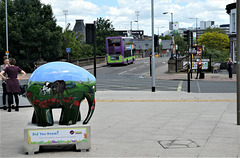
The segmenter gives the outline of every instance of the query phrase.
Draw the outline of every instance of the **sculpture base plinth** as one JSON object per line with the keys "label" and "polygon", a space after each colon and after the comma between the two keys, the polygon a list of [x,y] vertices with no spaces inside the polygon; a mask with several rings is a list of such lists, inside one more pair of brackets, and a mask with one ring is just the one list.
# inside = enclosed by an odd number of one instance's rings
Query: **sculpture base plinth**
{"label": "sculpture base plinth", "polygon": [[46,146],[67,145],[65,144],[69,145],[71,144],[76,145],[76,150],[84,150],[88,151],[91,147],[91,126],[87,124],[88,125],[83,125],[82,122],[78,122],[78,123],[74,125],[68,126],[59,125],[56,121],[53,126],[42,127],[35,125],[37,124],[28,123],[24,130],[24,152],[30,154],[34,154],[34,152],[38,152],[40,148],[40,146]]}

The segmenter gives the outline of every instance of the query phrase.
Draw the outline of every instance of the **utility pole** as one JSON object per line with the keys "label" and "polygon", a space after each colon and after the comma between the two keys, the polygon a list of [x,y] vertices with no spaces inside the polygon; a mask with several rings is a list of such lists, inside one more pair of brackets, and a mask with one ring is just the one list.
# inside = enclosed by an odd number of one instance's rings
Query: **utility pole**
{"label": "utility pole", "polygon": [[139,28],[138,17],[140,12],[139,11],[135,11],[137,18],[138,19],[134,22],[137,22],[137,30],[139,30]]}
{"label": "utility pole", "polygon": [[63,10],[63,12],[65,16],[65,30],[67,27],[67,18],[68,10]]}
{"label": "utility pole", "polygon": [[237,44],[238,42],[237,47],[237,125],[240,125],[240,44],[239,46],[240,40],[240,15],[239,17],[240,13],[240,0],[237,0],[236,5],[237,12],[236,16],[237,20],[236,26],[237,24]]}
{"label": "utility pole", "polygon": [[130,37],[132,37],[132,21],[130,21]]}

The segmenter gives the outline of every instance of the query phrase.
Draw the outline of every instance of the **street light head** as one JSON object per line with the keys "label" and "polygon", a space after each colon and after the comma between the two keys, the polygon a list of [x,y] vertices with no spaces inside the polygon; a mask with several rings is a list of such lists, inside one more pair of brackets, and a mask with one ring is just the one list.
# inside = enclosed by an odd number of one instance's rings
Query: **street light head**
{"label": "street light head", "polygon": [[163,12],[163,14],[168,14],[168,12]]}

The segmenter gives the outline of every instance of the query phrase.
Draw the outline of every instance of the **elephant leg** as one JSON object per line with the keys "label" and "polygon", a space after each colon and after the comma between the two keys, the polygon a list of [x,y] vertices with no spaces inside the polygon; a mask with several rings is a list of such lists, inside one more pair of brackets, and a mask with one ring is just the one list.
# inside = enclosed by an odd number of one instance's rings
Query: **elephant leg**
{"label": "elephant leg", "polygon": [[79,106],[77,107],[73,105],[74,106],[67,107],[63,105],[64,107],[63,106],[62,110],[59,123],[61,125],[67,125],[76,124],[79,118]]}
{"label": "elephant leg", "polygon": [[52,126],[54,123],[53,119],[52,110],[49,108],[45,108],[39,107],[41,108],[35,108],[35,111],[34,112],[36,117],[34,118],[36,118],[36,122],[38,126]]}
{"label": "elephant leg", "polygon": [[88,102],[89,108],[88,113],[84,121],[83,120],[83,124],[87,124],[91,118],[94,112],[95,108],[95,95],[96,94],[92,93],[93,94],[87,93],[85,96]]}
{"label": "elephant leg", "polygon": [[34,110],[32,118],[32,122],[33,124],[37,124],[37,122],[35,110]]}
{"label": "elephant leg", "polygon": [[81,118],[80,109],[78,113],[78,117],[77,121],[81,121]]}

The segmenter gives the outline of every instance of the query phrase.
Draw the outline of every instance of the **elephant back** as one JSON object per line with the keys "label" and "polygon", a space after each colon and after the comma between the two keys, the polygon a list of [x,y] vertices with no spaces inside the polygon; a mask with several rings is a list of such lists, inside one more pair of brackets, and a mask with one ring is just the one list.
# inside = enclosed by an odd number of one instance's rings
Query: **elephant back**
{"label": "elephant back", "polygon": [[89,93],[93,91],[96,84],[96,80],[94,76],[86,70],[76,65],[65,62],[51,62],[41,66],[34,71],[30,77],[28,81],[27,90],[26,95],[30,103],[34,106],[39,106],[48,108],[51,107],[57,107],[62,106],[66,104],[76,105],[77,107],[79,101],[83,98],[84,94]]}

